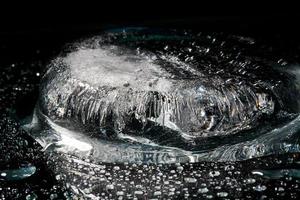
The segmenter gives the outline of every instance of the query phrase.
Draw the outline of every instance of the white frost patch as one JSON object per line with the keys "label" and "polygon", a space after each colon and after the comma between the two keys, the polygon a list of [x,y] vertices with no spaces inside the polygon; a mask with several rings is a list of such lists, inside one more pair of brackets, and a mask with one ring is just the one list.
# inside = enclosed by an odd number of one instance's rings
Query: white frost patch
{"label": "white frost patch", "polygon": [[80,49],[69,54],[65,59],[65,63],[70,66],[72,77],[85,82],[95,87],[109,86],[114,87],[130,87],[136,90],[146,91],[153,90],[163,92],[169,91],[172,85],[171,81],[166,78],[167,73],[162,70],[160,66],[154,64],[151,59],[144,57],[126,54],[118,55],[115,54],[108,49],[103,49],[99,48],[97,49]]}

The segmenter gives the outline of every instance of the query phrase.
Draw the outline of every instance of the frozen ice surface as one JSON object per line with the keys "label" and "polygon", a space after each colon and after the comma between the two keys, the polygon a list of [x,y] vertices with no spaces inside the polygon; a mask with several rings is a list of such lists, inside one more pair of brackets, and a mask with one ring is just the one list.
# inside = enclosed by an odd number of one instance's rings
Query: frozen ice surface
{"label": "frozen ice surface", "polygon": [[[150,120],[158,124],[180,132],[188,136],[200,136],[204,134],[228,134],[235,128],[247,124],[254,116],[264,112],[271,115],[274,110],[274,103],[270,94],[256,92],[251,86],[231,84],[229,89],[224,80],[217,77],[208,78],[198,70],[190,66],[186,67],[187,63],[179,63],[175,58],[157,63],[157,55],[144,56],[138,55],[134,52],[114,46],[99,47],[95,49],[79,49],[68,54],[59,65],[45,76],[55,76],[51,81],[46,81],[45,89],[42,94],[43,102],[42,109],[51,118],[76,118],[83,124],[91,123],[100,127],[111,126],[113,130],[122,131],[134,120],[138,125],[132,129],[140,128],[144,129]],[[190,77],[181,76],[177,74],[178,70],[190,75]],[[164,66],[164,62],[168,62],[169,66]],[[62,66],[65,66],[65,71],[61,71]]]}
{"label": "frozen ice surface", "polygon": [[117,88],[123,90],[128,87],[135,91],[149,91],[168,92],[172,83],[165,77],[166,75],[161,67],[153,63],[153,61],[144,57],[132,54],[115,55],[123,50],[111,45],[108,49],[103,48],[91,49],[79,49],[78,51],[70,53],[65,59],[64,61],[70,68],[72,77],[90,85],[91,87],[98,88],[108,87],[111,88]]}
{"label": "frozen ice surface", "polygon": [[[264,153],[250,153],[251,149],[257,149],[251,139],[247,143],[249,151],[234,155],[243,148],[238,141],[221,141],[217,144],[213,141],[215,137],[229,136],[237,134],[247,134],[251,136],[270,131],[273,126],[271,121],[280,121],[281,116],[295,118],[298,108],[298,101],[294,99],[298,96],[298,86],[294,84],[294,77],[290,74],[281,72],[268,65],[244,55],[243,49],[235,44],[230,37],[224,39],[222,35],[208,36],[188,32],[166,31],[166,32],[139,29],[121,32],[109,32],[71,45],[50,63],[42,79],[40,96],[31,127],[38,130],[34,137],[47,149],[54,145],[53,149],[60,149],[64,152],[96,157],[103,161],[134,162],[153,157],[159,162],[187,161],[192,162],[200,158],[222,160],[246,159],[258,155],[266,155],[270,150],[266,147]],[[33,124],[42,124],[48,124],[49,128],[41,131],[39,126]],[[226,145],[237,143],[230,148]]]}

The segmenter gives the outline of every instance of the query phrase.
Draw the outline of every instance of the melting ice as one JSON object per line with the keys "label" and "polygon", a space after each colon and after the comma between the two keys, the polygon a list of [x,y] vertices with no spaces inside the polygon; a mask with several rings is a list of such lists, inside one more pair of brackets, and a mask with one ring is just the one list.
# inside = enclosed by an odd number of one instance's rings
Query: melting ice
{"label": "melting ice", "polygon": [[[47,66],[47,70],[42,79],[39,99],[31,123],[25,126],[39,143],[48,151],[54,150],[82,157],[90,157],[96,160],[107,162],[192,162],[202,160],[241,160],[280,151],[288,134],[297,134],[298,128],[298,101],[294,100],[299,96],[295,77],[290,73],[283,73],[269,64],[258,62],[245,54],[236,41],[229,37],[215,35],[214,38],[188,32],[170,31],[163,32],[138,29],[125,32],[106,32],[99,36],[76,43],[67,48]],[[290,127],[297,128],[294,132],[290,132]],[[241,141],[239,135],[245,135]]]}

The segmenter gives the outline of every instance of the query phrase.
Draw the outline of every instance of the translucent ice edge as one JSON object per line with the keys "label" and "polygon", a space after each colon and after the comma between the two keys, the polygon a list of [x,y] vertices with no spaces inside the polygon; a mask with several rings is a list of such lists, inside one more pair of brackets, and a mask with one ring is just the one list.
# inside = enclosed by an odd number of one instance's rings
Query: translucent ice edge
{"label": "translucent ice edge", "polygon": [[[292,152],[300,152],[299,141],[292,138],[299,137],[300,131],[300,115],[282,127],[274,129],[254,139],[231,145],[225,145],[212,149],[201,151],[187,151],[177,148],[158,145],[147,139],[142,137],[132,136],[128,136],[121,134],[119,140],[112,141],[89,137],[85,134],[78,131],[69,130],[57,124],[44,115],[36,108],[31,123],[27,124],[23,126],[35,139],[43,147],[45,152],[49,152],[54,151],[75,156],[81,159],[90,159],[96,162],[121,163],[175,163],[207,161],[221,162],[234,161],[239,161],[274,154],[278,154]],[[122,139],[126,139],[128,142],[122,142]],[[44,126],[39,126],[42,124],[47,124]]]}

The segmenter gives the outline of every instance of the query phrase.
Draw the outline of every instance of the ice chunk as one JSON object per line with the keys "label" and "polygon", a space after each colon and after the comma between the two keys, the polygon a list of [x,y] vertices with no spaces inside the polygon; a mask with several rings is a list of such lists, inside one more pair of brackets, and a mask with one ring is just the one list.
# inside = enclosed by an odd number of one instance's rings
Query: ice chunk
{"label": "ice chunk", "polygon": [[[110,32],[73,44],[68,47],[47,66],[47,70],[42,79],[39,98],[33,119],[38,125],[28,126],[36,139],[47,150],[55,149],[68,154],[75,154],[80,157],[98,158],[102,161],[113,162],[192,162],[209,157],[220,160],[232,155],[232,151],[223,156],[224,149],[231,149],[225,145],[243,144],[244,137],[229,137],[238,134],[250,133],[244,138],[251,141],[251,137],[270,131],[278,118],[294,111],[298,112],[298,102],[294,100],[299,95],[293,81],[293,77],[285,73],[280,73],[271,66],[260,63],[248,56],[245,56],[241,49],[224,46],[224,42],[208,37],[186,33],[170,32],[158,33],[152,30],[139,30],[127,32]],[[229,158],[240,159],[237,155]],[[238,147],[237,152],[242,150]]]}
{"label": "ice chunk", "polygon": [[39,108],[46,116],[58,123],[84,127],[86,131],[98,132],[100,137],[116,137],[119,131],[126,134],[142,135],[153,139],[155,134],[151,130],[157,126],[163,127],[169,135],[177,135],[183,140],[189,140],[193,138],[229,134],[251,127],[262,113],[269,115],[274,112],[275,102],[271,93],[260,92],[261,88],[245,83],[237,82],[228,78],[229,74],[223,77],[216,73],[208,72],[206,69],[181,59],[179,55],[170,52],[150,51],[146,49],[127,47],[121,44],[117,45],[110,42],[102,44],[99,39],[93,40],[93,45],[87,46],[88,42],[79,44],[76,49],[52,61],[47,72],[43,78]]}

